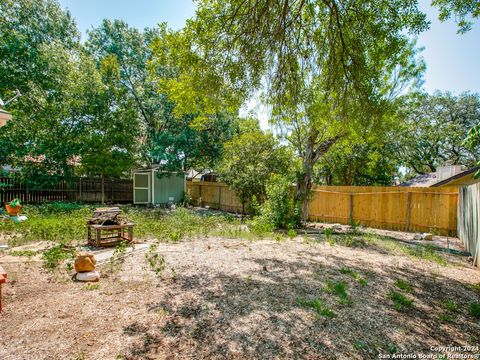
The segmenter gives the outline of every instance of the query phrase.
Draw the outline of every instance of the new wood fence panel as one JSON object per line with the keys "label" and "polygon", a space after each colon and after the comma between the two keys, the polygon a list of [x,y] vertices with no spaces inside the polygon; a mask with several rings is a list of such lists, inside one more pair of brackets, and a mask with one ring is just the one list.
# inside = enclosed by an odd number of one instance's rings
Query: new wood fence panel
{"label": "new wood fence panel", "polygon": [[[309,220],[315,221],[348,224],[352,221],[366,226],[384,229],[418,232],[431,232],[441,235],[456,235],[456,227],[458,188],[421,188],[387,187],[328,186],[317,186],[312,191],[308,207]],[[235,212],[242,212],[242,204],[231,190],[224,183],[210,182],[187,182],[187,190],[194,202],[202,206],[207,205],[212,208]]]}
{"label": "new wood fence panel", "polygon": [[242,212],[242,204],[236,195],[234,191],[230,190],[224,183],[212,182],[197,182],[187,181],[187,192],[195,204],[202,206],[208,206],[213,209],[218,209],[231,212]]}
{"label": "new wood fence panel", "polygon": [[[386,229],[419,232],[431,232],[443,235],[454,235],[456,231],[456,208],[458,193],[457,188],[414,188],[392,187],[357,187],[353,186],[339,187],[330,187],[320,186],[313,189],[309,205],[309,218],[313,220],[346,224],[352,221],[366,226]],[[347,197],[351,198],[348,202]]]}

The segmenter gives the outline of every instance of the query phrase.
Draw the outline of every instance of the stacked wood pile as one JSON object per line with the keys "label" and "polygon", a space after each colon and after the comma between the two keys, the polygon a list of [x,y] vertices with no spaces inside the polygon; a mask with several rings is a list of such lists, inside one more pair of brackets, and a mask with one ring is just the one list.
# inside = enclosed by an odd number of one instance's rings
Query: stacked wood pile
{"label": "stacked wood pile", "polygon": [[112,207],[110,208],[97,208],[94,212],[92,218],[87,221],[87,238],[88,244],[97,247],[115,246],[124,241],[128,243],[133,242],[133,228],[134,224],[130,222],[126,217],[122,216],[120,208],[116,207]]}
{"label": "stacked wood pile", "polygon": [[116,207],[112,207],[108,208],[97,208],[94,212],[92,218],[89,219],[88,222],[89,225],[124,225],[129,223],[129,221],[126,217],[121,214],[120,208]]}

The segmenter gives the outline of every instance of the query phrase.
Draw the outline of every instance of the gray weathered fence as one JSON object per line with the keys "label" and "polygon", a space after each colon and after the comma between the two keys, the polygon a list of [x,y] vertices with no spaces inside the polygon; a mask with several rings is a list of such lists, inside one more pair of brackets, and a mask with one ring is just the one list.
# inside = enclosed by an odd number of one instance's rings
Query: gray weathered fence
{"label": "gray weathered fence", "polygon": [[480,183],[460,188],[458,206],[457,231],[458,236],[463,242],[467,250],[472,256],[474,265],[479,266],[480,264]]}
{"label": "gray weathered fence", "polygon": [[99,202],[126,203],[133,202],[133,182],[129,179],[113,179],[113,180],[98,178],[77,178],[65,180],[60,180],[48,186],[33,187],[25,184],[13,178],[3,177],[0,180],[2,187],[0,190],[0,205],[17,198],[23,203],[28,204],[57,201]]}

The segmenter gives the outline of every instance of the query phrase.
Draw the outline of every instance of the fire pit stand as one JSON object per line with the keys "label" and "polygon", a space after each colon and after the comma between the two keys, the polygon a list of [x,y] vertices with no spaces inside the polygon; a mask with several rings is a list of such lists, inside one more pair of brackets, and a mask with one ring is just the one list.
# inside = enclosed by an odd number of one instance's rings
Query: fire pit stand
{"label": "fire pit stand", "polygon": [[100,247],[108,247],[115,246],[123,241],[125,241],[129,243],[133,241],[133,228],[134,224],[130,223],[119,225],[97,225],[87,224],[87,236],[88,244],[93,246]]}
{"label": "fire pit stand", "polygon": [[111,208],[97,208],[94,212],[93,217],[87,221],[87,240],[89,245],[100,247],[104,247],[115,246],[124,241],[129,242],[133,242],[133,226],[135,225],[122,216],[120,208],[116,207]]}

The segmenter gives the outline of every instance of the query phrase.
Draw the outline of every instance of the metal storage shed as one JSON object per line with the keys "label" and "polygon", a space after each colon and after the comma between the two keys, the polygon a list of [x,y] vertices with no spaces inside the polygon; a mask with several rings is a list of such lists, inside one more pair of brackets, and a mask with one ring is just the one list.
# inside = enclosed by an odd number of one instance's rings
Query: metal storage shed
{"label": "metal storage shed", "polygon": [[[154,167],[150,169],[138,169],[133,172],[133,200],[134,204],[141,204],[164,205],[170,203],[177,203],[182,200],[186,190],[186,184],[185,173],[181,172],[163,172]],[[160,172],[162,176],[158,176]]]}

